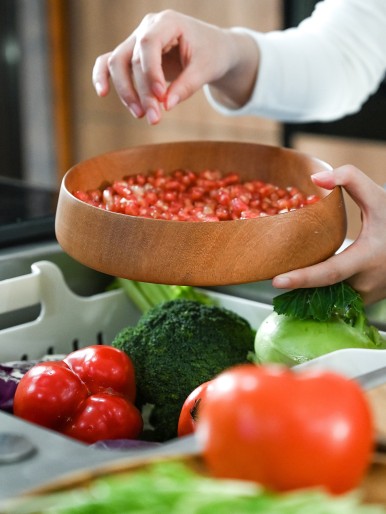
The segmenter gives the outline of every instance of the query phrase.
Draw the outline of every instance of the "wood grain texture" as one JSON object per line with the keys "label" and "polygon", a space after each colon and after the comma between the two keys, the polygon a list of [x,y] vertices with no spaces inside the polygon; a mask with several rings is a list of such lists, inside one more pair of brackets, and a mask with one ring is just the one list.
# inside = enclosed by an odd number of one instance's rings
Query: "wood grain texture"
{"label": "wood grain texture", "polygon": [[[317,188],[308,177],[316,171],[330,168],[324,162],[293,150],[249,143],[218,141],[191,141],[140,146],[101,155],[80,163],[69,171],[62,182],[56,217],[56,234],[61,247],[75,259],[92,268],[114,276],[157,283],[201,286],[235,284],[269,279],[280,273],[319,262],[331,256],[343,242],[346,232],[346,219],[343,198],[339,187],[331,192]],[[170,171],[179,168],[201,171],[205,168],[239,172],[242,179],[257,178],[283,187],[296,186],[309,195],[315,193],[322,197],[320,201],[305,208],[282,214],[253,219],[205,223],[156,220],[107,212],[79,201],[72,194],[73,190],[95,188],[108,181],[121,178],[125,175],[151,171],[158,168]]]}
{"label": "wood grain texture", "polygon": [[[108,476],[117,475],[130,481],[131,475],[144,470],[155,463],[165,461],[171,461],[182,462],[194,471],[204,476],[210,476],[204,462],[203,458],[199,455],[181,455],[170,457],[166,456],[162,457],[139,457],[135,459],[132,457],[125,458],[124,456],[117,461],[107,461],[105,465],[92,468],[86,468],[77,472],[70,473],[50,482],[44,484],[38,488],[29,491],[20,498],[13,502],[16,506],[28,501],[30,497],[59,492],[68,491],[74,489],[86,489],[90,487],[94,480]],[[386,458],[379,458],[371,465],[358,490],[362,502],[368,504],[375,504],[386,506],[386,490],[384,486],[386,478]]]}
{"label": "wood grain texture", "polygon": [[[155,462],[174,460],[183,462],[192,469],[200,474],[209,475],[203,459],[200,455],[183,454],[172,456],[145,457],[141,456],[135,458],[122,456],[122,459],[111,461],[107,459],[104,465],[84,469],[66,474],[59,478],[46,483],[39,487],[30,491],[20,499],[21,503],[27,499],[29,495],[38,495],[77,488],[86,488],[96,479],[107,475],[122,474],[131,474],[144,469]],[[374,454],[373,460],[361,484],[358,492],[364,503],[376,503],[386,507],[386,452]],[[365,392],[373,413],[376,432],[382,436],[386,437],[386,418],[385,414],[386,396],[386,384]]]}

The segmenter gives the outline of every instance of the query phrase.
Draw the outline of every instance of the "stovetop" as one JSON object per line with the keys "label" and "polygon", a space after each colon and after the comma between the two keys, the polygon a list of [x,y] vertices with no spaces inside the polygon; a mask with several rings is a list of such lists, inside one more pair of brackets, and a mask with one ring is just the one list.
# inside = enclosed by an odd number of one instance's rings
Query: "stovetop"
{"label": "stovetop", "polygon": [[55,238],[55,233],[54,226],[58,192],[40,187],[29,185],[24,182],[14,180],[6,178],[0,177],[0,247],[37,240],[41,241]]}

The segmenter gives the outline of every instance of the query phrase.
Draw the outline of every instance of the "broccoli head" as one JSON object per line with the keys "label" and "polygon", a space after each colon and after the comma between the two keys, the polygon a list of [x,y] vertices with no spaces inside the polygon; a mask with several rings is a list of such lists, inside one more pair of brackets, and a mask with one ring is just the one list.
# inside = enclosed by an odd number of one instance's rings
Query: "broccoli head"
{"label": "broccoli head", "polygon": [[234,365],[247,362],[249,352],[253,350],[255,332],[247,321],[235,313],[222,307],[203,304],[192,300],[177,299],[159,304],[143,314],[135,327],[128,327],[118,334],[112,344],[127,353],[132,360],[136,370],[138,401],[139,407],[149,403],[153,406],[150,417],[150,423],[154,427],[153,440],[164,441],[176,436],[179,414],[185,399],[196,387],[212,378],[225,369]]}

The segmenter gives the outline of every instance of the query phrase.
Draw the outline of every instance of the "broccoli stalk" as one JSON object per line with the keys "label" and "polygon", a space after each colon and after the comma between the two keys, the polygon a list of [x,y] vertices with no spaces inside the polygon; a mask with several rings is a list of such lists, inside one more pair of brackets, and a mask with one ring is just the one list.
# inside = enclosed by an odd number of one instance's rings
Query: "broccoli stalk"
{"label": "broccoli stalk", "polygon": [[119,287],[123,289],[127,295],[142,313],[146,313],[150,309],[163,302],[178,299],[184,299],[196,301],[208,305],[215,305],[217,302],[212,298],[201,291],[191,286],[167,285],[130,280],[121,278],[116,278],[114,282],[114,287]]}

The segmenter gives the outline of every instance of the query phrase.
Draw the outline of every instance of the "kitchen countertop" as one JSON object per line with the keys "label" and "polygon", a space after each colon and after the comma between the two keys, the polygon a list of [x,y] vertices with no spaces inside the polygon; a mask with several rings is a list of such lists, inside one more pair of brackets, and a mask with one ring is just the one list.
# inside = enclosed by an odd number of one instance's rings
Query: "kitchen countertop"
{"label": "kitchen countertop", "polygon": [[[92,449],[82,444],[53,432],[25,422],[5,413],[0,413],[0,425],[3,431],[27,435],[28,439],[34,446],[36,451],[24,460],[7,464],[0,464],[1,479],[0,484],[0,508],[8,502],[36,489],[43,488],[48,488],[67,483],[76,483],[76,477],[93,476],[93,471],[89,472],[91,468],[118,470],[144,462],[147,458],[168,457],[188,457],[192,455],[197,455],[199,448],[196,440],[191,436],[173,440],[156,448],[126,452],[114,452],[110,450]],[[373,464],[363,482],[361,495],[364,501],[386,505],[385,481],[386,477],[386,460],[385,453],[375,455]],[[47,448],[52,449],[48,453]]]}
{"label": "kitchen countertop", "polygon": [[136,449],[138,450],[117,451],[93,448],[57,433],[27,422],[7,413],[0,411],[0,440],[2,433],[24,436],[30,444],[36,449],[22,460],[8,463],[0,463],[0,500],[11,499],[72,472],[98,466],[105,465],[109,462],[127,462],[142,459],[148,456],[169,456],[185,454],[194,454],[197,450],[197,444],[194,438],[188,437],[176,439],[156,447]]}

